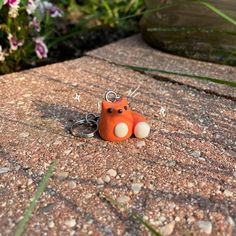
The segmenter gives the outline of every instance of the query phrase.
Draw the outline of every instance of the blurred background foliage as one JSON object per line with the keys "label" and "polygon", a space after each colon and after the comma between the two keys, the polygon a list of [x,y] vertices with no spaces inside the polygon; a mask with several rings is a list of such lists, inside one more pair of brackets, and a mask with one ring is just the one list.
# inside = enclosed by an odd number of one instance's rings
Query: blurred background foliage
{"label": "blurred background foliage", "polygon": [[45,64],[52,63],[82,56],[84,52],[133,34],[138,31],[138,25],[141,15],[140,13],[144,10],[143,0],[62,0],[58,1],[36,0],[12,0],[6,1],[0,0],[0,74],[7,73]]}

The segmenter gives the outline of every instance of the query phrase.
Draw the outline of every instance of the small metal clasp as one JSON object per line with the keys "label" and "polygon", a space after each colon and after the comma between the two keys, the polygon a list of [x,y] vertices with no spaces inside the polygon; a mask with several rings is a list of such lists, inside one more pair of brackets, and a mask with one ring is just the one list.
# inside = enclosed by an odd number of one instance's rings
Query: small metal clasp
{"label": "small metal clasp", "polygon": [[109,91],[105,94],[105,100],[109,102],[113,102],[112,103],[117,101],[120,100],[121,97],[114,92],[114,91],[111,90]]}

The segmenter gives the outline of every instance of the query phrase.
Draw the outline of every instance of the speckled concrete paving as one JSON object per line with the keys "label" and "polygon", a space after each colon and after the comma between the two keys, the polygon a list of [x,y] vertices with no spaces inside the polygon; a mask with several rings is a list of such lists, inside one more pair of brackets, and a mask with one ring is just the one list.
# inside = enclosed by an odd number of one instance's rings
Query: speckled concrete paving
{"label": "speckled concrete paving", "polygon": [[[57,164],[56,170],[36,208],[24,234],[28,235],[149,235],[143,226],[133,220],[126,212],[113,206],[99,197],[99,192],[106,195],[125,205],[131,211],[138,213],[158,231],[165,235],[235,235],[236,207],[236,144],[235,136],[236,106],[234,99],[202,91],[186,85],[155,79],[150,76],[135,72],[94,57],[95,51],[92,57],[88,56],[83,58],[7,75],[0,77],[0,232],[0,236],[12,235],[40,180],[52,160],[56,160]],[[140,85],[140,95],[129,99],[131,106],[145,115],[153,126],[149,139],[141,140],[133,138],[121,143],[112,143],[101,140],[98,136],[88,139],[71,137],[67,130],[71,123],[88,112],[98,112],[98,103],[103,97],[106,90],[111,89],[122,94]],[[74,99],[76,93],[80,94],[80,102]],[[214,66],[220,71],[221,66]]]}

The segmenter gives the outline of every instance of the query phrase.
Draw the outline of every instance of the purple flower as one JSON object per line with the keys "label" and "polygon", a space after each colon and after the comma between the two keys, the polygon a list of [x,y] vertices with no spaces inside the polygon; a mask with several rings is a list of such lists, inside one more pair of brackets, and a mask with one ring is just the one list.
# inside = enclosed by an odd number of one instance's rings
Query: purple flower
{"label": "purple flower", "polygon": [[33,19],[29,24],[29,26],[32,26],[35,30],[36,32],[40,32],[41,28],[40,23],[35,16]]}
{"label": "purple flower", "polygon": [[39,37],[35,39],[35,43],[36,43],[35,47],[35,51],[38,57],[38,58],[42,59],[43,58],[47,58],[48,49],[45,43],[44,42],[42,37]]}
{"label": "purple flower", "polygon": [[23,41],[22,40],[20,41],[15,38],[12,34],[8,34],[8,38],[10,45],[10,51],[13,51],[18,49],[18,47],[23,45]]}
{"label": "purple flower", "polygon": [[37,1],[32,0],[28,0],[27,7],[26,5],[26,10],[29,15],[34,14],[39,4],[39,1],[35,0]]}
{"label": "purple flower", "polygon": [[53,18],[58,17],[62,17],[63,15],[63,11],[54,5],[50,2],[46,1],[44,1],[43,4],[44,9],[47,11],[48,11],[49,15]]}

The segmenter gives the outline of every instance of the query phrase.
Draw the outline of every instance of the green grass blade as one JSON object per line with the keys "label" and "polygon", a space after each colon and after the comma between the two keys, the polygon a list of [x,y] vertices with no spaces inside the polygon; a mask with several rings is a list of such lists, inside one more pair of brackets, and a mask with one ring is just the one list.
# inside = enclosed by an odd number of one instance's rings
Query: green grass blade
{"label": "green grass blade", "polygon": [[183,73],[175,72],[171,71],[167,71],[158,69],[142,67],[127,65],[121,65],[123,66],[130,69],[137,71],[144,72],[159,72],[165,74],[177,75],[180,76],[189,78],[198,80],[202,80],[212,82],[214,83],[227,85],[232,87],[236,87],[236,82],[226,80],[222,80],[209,77],[204,76],[200,76]]}
{"label": "green grass blade", "polygon": [[122,205],[120,204],[115,200],[111,197],[103,194],[101,193],[99,193],[99,197],[104,200],[105,200],[111,204],[119,208],[125,208],[126,212],[130,214],[134,220],[138,221],[140,223],[151,233],[153,234],[151,235],[157,236],[161,236],[161,234],[156,231],[150,224],[143,220],[143,218],[139,215],[137,214],[132,212],[128,209],[127,209]]}
{"label": "green grass blade", "polygon": [[211,4],[207,2],[199,0],[199,2],[203,5],[204,5],[208,8],[214,12],[218,15],[225,19],[227,21],[231,23],[235,26],[236,26],[236,20],[235,20],[221,11],[221,10],[217,8]]}
{"label": "green grass blade", "polygon": [[161,236],[161,234],[157,232],[154,228],[145,221],[144,221],[142,217],[138,215],[133,213],[134,214],[131,214],[134,219],[135,219],[140,223],[151,233],[155,236]]}
{"label": "green grass blade", "polygon": [[21,236],[24,231],[24,229],[30,218],[34,209],[37,204],[37,203],[45,189],[48,182],[50,178],[51,177],[55,167],[55,162],[53,161],[50,165],[47,171],[39,185],[38,188],[33,197],[28,208],[26,209],[24,213],[23,218],[19,223],[17,227],[16,231],[14,235],[17,236]]}
{"label": "green grass blade", "polygon": [[193,27],[175,27],[169,26],[171,27],[159,27],[147,28],[147,31],[150,32],[175,32],[192,33],[222,33],[231,35],[235,35],[236,37],[236,30],[235,28],[235,32],[213,28],[209,28]]}

